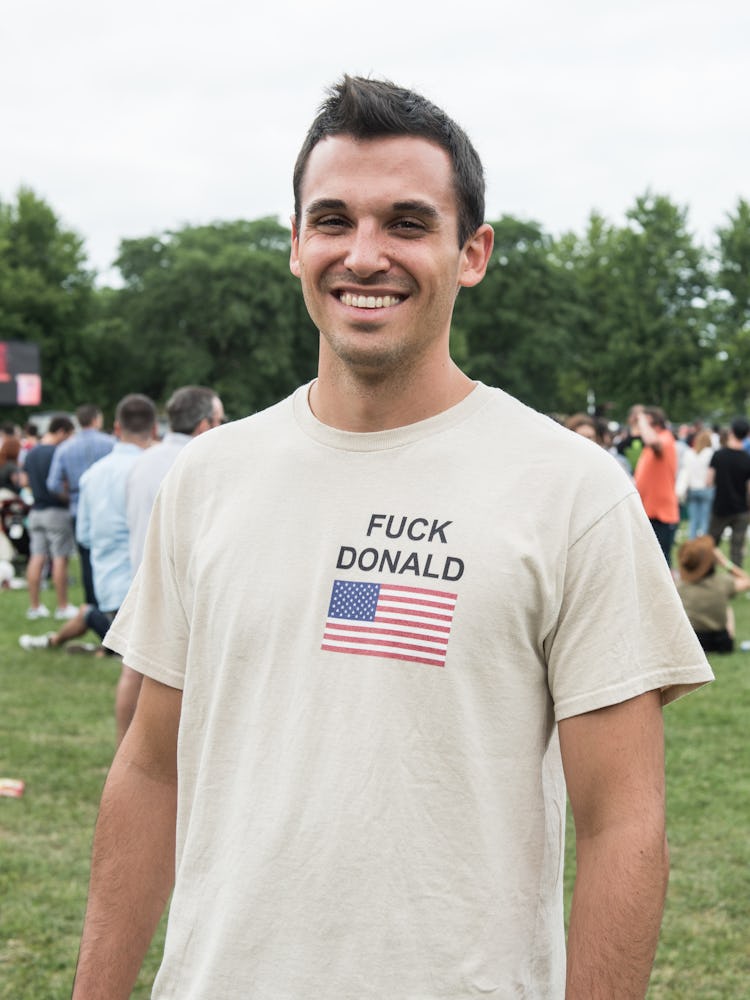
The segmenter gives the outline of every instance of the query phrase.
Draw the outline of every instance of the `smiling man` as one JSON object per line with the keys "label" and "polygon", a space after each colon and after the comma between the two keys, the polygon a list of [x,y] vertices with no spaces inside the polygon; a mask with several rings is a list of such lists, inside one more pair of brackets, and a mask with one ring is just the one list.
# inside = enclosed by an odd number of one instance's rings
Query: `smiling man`
{"label": "smiling man", "polygon": [[[173,465],[156,502],[141,569],[107,640],[145,678],[137,710],[106,782],[95,839],[90,892],[74,1000],[125,1000],[172,888],[165,952],[152,996],[164,1000],[450,1000],[477,996],[625,1000],[644,997],[656,944],[667,878],[662,706],[712,678],[636,492],[611,457],[500,391],[473,382],[449,357],[450,324],[456,295],[481,281],[492,253],[480,160],[463,131],[431,102],[387,82],[347,77],[332,89],[307,135],[295,167],[291,265],[321,335],[318,378],[271,409],[197,439]],[[566,782],[576,825],[578,863],[566,962],[561,879]]]}

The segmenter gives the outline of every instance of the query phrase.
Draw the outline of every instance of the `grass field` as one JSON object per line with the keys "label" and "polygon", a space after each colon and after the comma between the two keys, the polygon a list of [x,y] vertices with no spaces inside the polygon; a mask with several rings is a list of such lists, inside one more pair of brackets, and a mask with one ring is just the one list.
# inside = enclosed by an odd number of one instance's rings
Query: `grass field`
{"label": "grass field", "polygon": [[[91,837],[100,793],[114,746],[113,702],[117,663],[58,651],[23,652],[16,641],[21,631],[45,632],[48,625],[25,621],[26,595],[23,591],[0,592],[0,777],[25,780],[26,790],[22,799],[0,798],[0,997],[4,1000],[68,1000],[86,895]],[[712,658],[717,682],[666,709],[670,833],[672,874],[662,935],[649,995],[650,1000],[732,1000],[750,996],[750,778],[748,744],[750,697],[750,652]],[[133,997],[146,1000],[157,964],[163,927],[146,961]],[[750,601],[741,596],[735,603],[739,637],[750,638]],[[569,892],[573,872],[570,861],[566,881]],[[569,836],[568,857],[572,859],[573,845]]]}

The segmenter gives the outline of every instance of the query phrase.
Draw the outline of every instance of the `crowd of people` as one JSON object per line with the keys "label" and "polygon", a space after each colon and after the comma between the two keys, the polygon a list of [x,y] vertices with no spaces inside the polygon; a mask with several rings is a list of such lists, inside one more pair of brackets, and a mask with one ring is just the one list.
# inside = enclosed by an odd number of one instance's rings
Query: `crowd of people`
{"label": "crowd of people", "polygon": [[[129,588],[140,561],[149,516],[160,483],[181,450],[194,437],[224,422],[222,402],[213,390],[200,386],[184,386],[174,392],[165,406],[169,429],[160,441],[155,402],[141,394],[129,394],[117,403],[112,434],[103,432],[103,411],[93,403],[78,406],[74,422],[68,415],[54,415],[42,437],[16,435],[14,427],[5,428],[1,454],[19,459],[12,469],[4,467],[10,493],[28,501],[29,552],[26,568],[29,605],[25,616],[31,621],[57,619],[59,627],[43,634],[23,633],[18,642],[26,651],[67,647],[70,651],[111,655],[101,644]],[[118,744],[123,737],[134,711],[142,676],[122,663],[115,707]],[[68,602],[70,562],[77,545],[84,602],[77,606]],[[41,599],[44,580],[52,582],[57,606],[53,612]],[[99,640],[94,643],[71,643],[91,630]]]}
{"label": "crowd of people", "polygon": [[[606,448],[633,479],[668,565],[672,567],[673,547],[681,524],[686,523],[687,538],[679,545],[674,576],[683,605],[705,651],[730,653],[735,647],[734,618],[729,600],[750,587],[750,579],[743,570],[747,533],[750,522],[750,420],[737,416],[727,428],[707,427],[700,421],[672,428],[660,407],[633,405],[624,427],[613,427],[605,420],[581,412],[565,419],[565,426]],[[718,548],[725,533],[729,533],[729,559]],[[727,569],[727,576],[715,573],[719,568]],[[740,648],[750,649],[750,642],[744,640]]]}

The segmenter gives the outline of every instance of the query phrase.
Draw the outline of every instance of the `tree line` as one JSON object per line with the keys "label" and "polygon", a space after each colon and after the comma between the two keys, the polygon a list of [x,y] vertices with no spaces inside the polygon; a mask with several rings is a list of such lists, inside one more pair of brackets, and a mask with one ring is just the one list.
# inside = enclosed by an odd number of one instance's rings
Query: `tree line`
{"label": "tree line", "polygon": [[[453,355],[469,375],[505,389],[542,412],[565,414],[589,408],[620,421],[632,403],[660,404],[674,421],[726,420],[750,406],[750,203],[741,198],[707,249],[689,230],[687,210],[663,195],[648,192],[636,199],[620,226],[593,212],[584,232],[553,237],[536,222],[505,216],[494,222],[495,246],[486,278],[478,287],[460,291],[453,320]],[[247,415],[279,399],[316,374],[317,334],[306,312],[298,282],[288,271],[290,231],[273,218],[218,222],[121,241],[115,264],[123,279],[120,287],[98,287],[80,236],[63,226],[51,206],[28,189],[21,189],[13,201],[0,203],[0,340],[35,341],[41,349],[45,410],[70,410],[83,401],[98,402],[110,416],[116,401],[127,392],[143,392],[162,404],[176,386],[197,382],[217,389],[231,417]],[[0,418],[25,420],[28,410],[0,412]]]}

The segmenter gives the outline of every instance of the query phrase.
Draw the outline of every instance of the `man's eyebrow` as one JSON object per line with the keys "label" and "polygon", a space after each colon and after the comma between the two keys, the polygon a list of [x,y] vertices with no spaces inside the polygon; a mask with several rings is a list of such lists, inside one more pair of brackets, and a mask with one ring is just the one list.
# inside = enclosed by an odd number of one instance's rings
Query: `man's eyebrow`
{"label": "man's eyebrow", "polygon": [[440,214],[437,208],[433,204],[419,200],[407,200],[394,203],[393,208],[395,211],[402,212],[413,213],[429,219],[436,220],[440,218]]}
{"label": "man's eyebrow", "polygon": [[[410,199],[393,203],[392,210],[396,212],[413,213],[432,220],[440,219],[440,214],[437,208],[431,203],[416,199]],[[341,199],[321,198],[310,203],[305,209],[305,215],[309,217],[328,211],[342,211],[346,209],[346,202]]]}
{"label": "man's eyebrow", "polygon": [[312,216],[324,211],[340,211],[346,209],[346,203],[340,199],[329,199],[324,198],[311,202],[305,209],[305,216]]}

